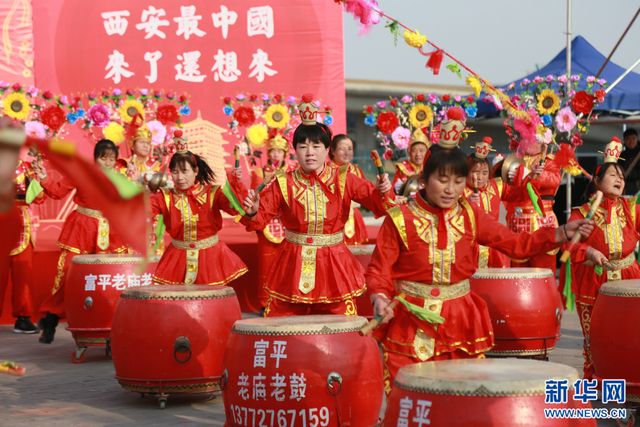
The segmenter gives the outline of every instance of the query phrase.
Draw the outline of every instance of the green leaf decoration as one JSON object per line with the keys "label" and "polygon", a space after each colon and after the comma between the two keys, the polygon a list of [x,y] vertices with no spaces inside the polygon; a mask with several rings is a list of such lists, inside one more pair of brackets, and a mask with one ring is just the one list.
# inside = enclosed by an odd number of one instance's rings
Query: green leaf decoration
{"label": "green leaf decoration", "polygon": [[453,63],[446,66],[447,70],[448,69],[452,72],[456,74],[461,80],[461,72],[457,63]]}

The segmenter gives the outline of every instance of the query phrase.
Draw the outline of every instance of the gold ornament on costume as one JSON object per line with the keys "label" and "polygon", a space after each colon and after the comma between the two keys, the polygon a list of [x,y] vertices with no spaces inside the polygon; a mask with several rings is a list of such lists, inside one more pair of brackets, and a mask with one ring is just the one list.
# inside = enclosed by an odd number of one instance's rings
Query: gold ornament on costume
{"label": "gold ornament on costume", "polygon": [[414,144],[421,143],[425,145],[426,145],[427,149],[431,147],[431,144],[427,137],[424,133],[420,128],[414,130],[411,136],[411,141],[409,147],[413,146]]}
{"label": "gold ornament on costume", "polygon": [[278,134],[274,137],[270,139],[268,145],[267,152],[272,149],[280,149],[284,151],[286,153],[288,153],[289,149],[289,144],[287,140],[282,136]]}
{"label": "gold ornament on costume", "polygon": [[423,128],[429,126],[433,119],[433,113],[432,109],[428,106],[423,104],[418,104],[413,106],[409,113],[409,120],[411,124],[414,128]]}
{"label": "gold ornament on costume", "polygon": [[185,137],[183,137],[183,131],[179,129],[174,131],[174,134],[173,141],[175,145],[176,149],[176,153],[187,153],[188,151],[188,139]]}
{"label": "gold ornament on costume", "polygon": [[130,146],[132,146],[135,141],[135,140],[142,139],[146,140],[151,141],[152,137],[152,134],[146,124],[144,124],[138,128],[135,135],[130,141]]}

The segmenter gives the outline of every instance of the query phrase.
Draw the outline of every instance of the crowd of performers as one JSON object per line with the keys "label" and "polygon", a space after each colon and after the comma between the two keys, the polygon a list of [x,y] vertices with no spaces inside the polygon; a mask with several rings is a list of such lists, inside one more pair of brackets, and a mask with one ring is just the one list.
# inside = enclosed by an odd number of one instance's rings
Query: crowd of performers
{"label": "crowd of performers", "polygon": [[[243,214],[241,221],[248,231],[258,231],[260,297],[265,317],[316,314],[358,314],[355,299],[369,287],[374,312],[385,319],[374,335],[383,347],[387,392],[401,366],[422,361],[480,357],[495,344],[487,304],[470,290],[469,279],[478,268],[531,266],[555,269],[555,253],[579,232],[583,239],[571,256],[571,283],[585,337],[589,336],[590,316],[600,285],[606,281],[640,277],[640,269],[634,259],[640,221],[635,200],[622,198],[625,182],[612,145],[621,144],[614,138],[608,146],[605,162],[596,169],[589,191],[601,190],[605,198],[594,219],[585,219],[589,204],[574,210],[569,223],[559,228],[552,209],[562,170],[541,145],[532,148],[518,167],[508,172],[508,183],[493,175],[494,169],[486,158],[492,146],[489,137],[476,144],[474,155],[466,156],[458,146],[465,122],[452,108],[442,126],[440,141],[433,147],[422,132],[414,132],[408,150],[410,159],[396,165],[397,171],[391,182],[386,174],[378,175],[375,185],[365,179],[360,167],[351,164],[355,143],[345,135],[332,136],[331,128],[317,121],[318,108],[307,95],[299,106],[302,122],[295,130],[291,145],[278,134],[268,141],[268,165],[252,171],[250,191],[243,187],[239,168],[226,172],[233,194],[214,184],[216,176],[203,158],[189,151],[187,141],[178,130],[174,138],[177,150],[167,165],[174,186],[162,188],[150,196],[149,220],[162,216],[162,222],[171,238],[154,275],[155,284],[227,284],[247,272],[247,266],[217,237],[223,223],[221,211],[233,216]],[[44,197],[61,199],[77,188],[74,200],[78,208],[68,216],[57,244],[62,248],[50,297],[43,303],[40,342],[52,343],[59,318],[64,318],[64,292],[66,273],[74,256],[82,254],[110,254],[128,252],[127,246],[92,203],[92,195],[66,177],[55,181],[41,162],[26,163],[17,159],[17,149],[0,144],[0,149],[16,155],[0,155],[0,169],[12,160],[13,177],[1,170],[0,217],[14,242],[1,272],[13,271],[15,332],[35,333],[38,329],[29,320],[28,298],[33,252],[29,210],[25,203],[25,181],[37,179],[44,190],[33,202],[40,203]],[[146,182],[142,175],[160,170],[160,165],[149,160],[149,138],[142,130],[132,141],[134,157],[119,160],[117,146],[109,140],[99,140],[94,149],[94,163],[102,169],[125,173],[134,181]],[[371,261],[366,272],[344,243],[365,243],[368,238],[359,205],[384,218]],[[585,340],[585,377],[594,375],[587,339]],[[507,206],[507,227],[498,222],[501,202]],[[401,293],[404,302],[392,311],[388,304]],[[286,162],[291,147],[295,152],[298,168]],[[415,316],[412,306],[427,312],[425,321]],[[17,185],[9,191],[4,183],[12,180]],[[531,191],[539,197],[540,203],[532,202]],[[602,267],[606,273],[598,275],[593,267]]]}

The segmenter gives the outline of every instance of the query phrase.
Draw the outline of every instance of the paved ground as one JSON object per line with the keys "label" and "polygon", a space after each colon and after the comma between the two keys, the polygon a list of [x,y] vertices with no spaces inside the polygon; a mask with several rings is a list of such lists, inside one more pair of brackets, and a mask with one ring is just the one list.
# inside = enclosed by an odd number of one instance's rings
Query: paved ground
{"label": "paved ground", "polygon": [[[88,348],[84,364],[72,364],[71,355],[76,346],[69,332],[64,330],[65,324],[60,324],[55,341],[50,345],[39,344],[36,336],[14,335],[10,326],[0,326],[0,360],[12,360],[27,368],[27,376],[19,378],[0,374],[0,426],[83,426],[168,425],[194,426],[211,425],[223,426],[225,419],[221,394],[178,397],[174,395],[169,397],[167,409],[160,410],[153,395],[141,398],[138,394],[122,389],[114,378],[115,373],[111,360],[106,357],[102,347]],[[562,338],[557,349],[551,355],[551,361],[567,364],[576,367],[581,373],[582,357],[582,338],[577,315],[566,312],[562,329]],[[600,420],[597,426],[617,426],[613,420]],[[604,406],[598,402],[594,406],[600,407]]]}

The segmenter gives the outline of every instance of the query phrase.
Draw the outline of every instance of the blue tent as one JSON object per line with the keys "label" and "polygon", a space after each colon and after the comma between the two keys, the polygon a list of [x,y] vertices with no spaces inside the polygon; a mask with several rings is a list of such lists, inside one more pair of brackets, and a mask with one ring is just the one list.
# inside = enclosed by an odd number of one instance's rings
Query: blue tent
{"label": "blue tent", "polygon": [[[614,88],[608,93],[603,103],[599,104],[597,110],[611,111],[615,110],[640,111],[640,74],[631,72]],[[581,36],[576,36],[572,42],[572,56],[571,73],[575,75],[582,74],[578,87],[582,91],[586,86],[586,77],[595,75],[603,64],[606,58]],[[532,81],[537,76],[545,77],[549,75],[559,76],[566,73],[566,47],[548,64],[535,72],[516,81],[516,87],[520,87],[520,82],[526,78]],[[598,78],[603,78],[610,84],[623,74],[625,69],[609,61]],[[478,116],[489,116],[498,114],[494,104],[478,101]],[[504,90],[509,85],[504,85]]]}

